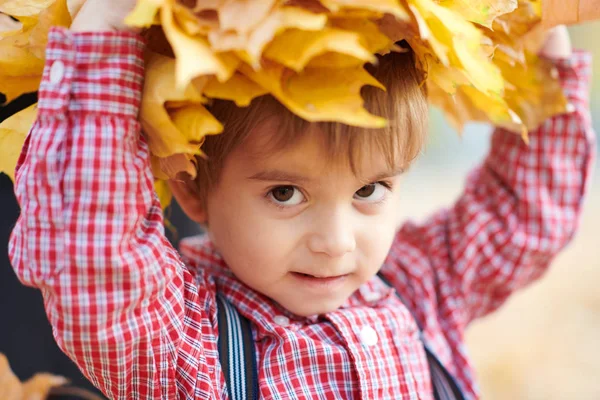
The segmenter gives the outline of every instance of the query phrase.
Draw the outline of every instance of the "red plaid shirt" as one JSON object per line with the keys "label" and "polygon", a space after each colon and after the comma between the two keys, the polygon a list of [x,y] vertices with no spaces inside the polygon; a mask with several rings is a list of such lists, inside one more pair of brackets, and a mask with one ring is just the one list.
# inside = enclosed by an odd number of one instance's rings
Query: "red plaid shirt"
{"label": "red plaid shirt", "polygon": [[[207,239],[194,237],[182,243],[182,257],[165,239],[161,209],[153,188],[148,149],[137,119],[144,71],[141,39],[126,33],[76,33],[56,28],[50,33],[46,67],[39,94],[39,115],[22,152],[16,174],[16,194],[23,210],[10,240],[10,254],[15,271],[23,283],[40,288],[58,345],[75,361],[89,379],[111,398],[226,399],[225,381],[217,353],[216,291],[222,292],[253,324],[262,399],[431,399],[431,383],[425,358],[411,313],[377,277],[360,287],[340,310],[312,318],[298,318],[236,279]],[[594,151],[588,103],[590,55],[577,52],[571,59],[556,63],[574,112],[551,119],[531,135],[529,148],[515,135],[499,130],[494,133],[491,152],[483,164],[469,175],[464,192],[453,207],[439,212],[421,225],[407,224],[398,232],[382,271],[424,326],[426,340],[458,381],[469,400],[479,396],[463,339],[468,322],[498,308],[512,292],[541,276],[555,255],[566,245],[576,230]]]}

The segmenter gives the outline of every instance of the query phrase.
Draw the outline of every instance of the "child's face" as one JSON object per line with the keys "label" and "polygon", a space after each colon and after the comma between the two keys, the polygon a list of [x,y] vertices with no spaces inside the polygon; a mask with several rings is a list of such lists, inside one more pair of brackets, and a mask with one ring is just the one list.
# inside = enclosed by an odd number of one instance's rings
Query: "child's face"
{"label": "child's face", "polygon": [[260,131],[227,156],[218,184],[207,195],[208,225],[212,240],[238,279],[297,315],[306,316],[333,311],[342,305],[357,288],[376,274],[387,255],[396,229],[399,189],[399,170],[390,170],[383,155],[376,151],[364,156],[355,176],[347,161],[334,162],[327,160],[327,154],[315,138],[320,132],[310,132],[296,144],[279,152],[266,155],[260,151],[268,138],[268,132]]}

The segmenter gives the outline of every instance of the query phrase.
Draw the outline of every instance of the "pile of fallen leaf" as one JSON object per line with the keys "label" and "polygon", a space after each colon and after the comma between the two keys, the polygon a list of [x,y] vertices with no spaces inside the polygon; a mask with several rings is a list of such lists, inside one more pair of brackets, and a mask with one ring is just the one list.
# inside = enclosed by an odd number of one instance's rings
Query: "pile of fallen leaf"
{"label": "pile of fallen leaf", "polygon": [[68,381],[63,377],[57,376],[46,373],[38,373],[27,381],[22,383],[14,374],[5,355],[0,352],[0,399],[7,400],[45,399],[48,395],[53,387],[64,385]]}
{"label": "pile of fallen leaf", "polygon": [[[222,133],[223,125],[212,116],[206,107],[214,98],[231,100],[241,107],[247,106],[255,97],[270,93],[295,114],[309,121],[337,121],[347,124],[372,128],[385,126],[386,120],[364,110],[360,90],[363,85],[382,86],[364,68],[365,63],[376,62],[375,55],[404,50],[396,44],[404,39],[415,52],[418,66],[424,74],[430,102],[443,110],[451,123],[459,130],[469,121],[482,121],[505,127],[524,136],[549,116],[565,111],[566,103],[551,66],[535,55],[541,39],[542,0],[138,0],[137,6],[127,19],[127,23],[145,28],[149,43],[145,86],[140,117],[153,157],[153,167],[163,205],[171,201],[162,180],[184,170],[195,177],[194,161],[205,136]],[[36,90],[42,74],[47,33],[51,25],[69,26],[74,7],[65,0],[0,0],[0,90],[10,100],[23,93]],[[0,125],[0,172],[12,173],[22,144],[35,115],[35,109],[29,109]]]}

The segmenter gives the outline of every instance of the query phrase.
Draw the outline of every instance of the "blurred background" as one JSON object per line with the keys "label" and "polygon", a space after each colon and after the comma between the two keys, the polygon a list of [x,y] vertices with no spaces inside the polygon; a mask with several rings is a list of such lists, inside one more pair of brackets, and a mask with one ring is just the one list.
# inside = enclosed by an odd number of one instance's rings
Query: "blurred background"
{"label": "blurred background", "polygon": [[[566,251],[560,255],[544,278],[512,297],[498,312],[473,324],[468,332],[467,339],[485,399],[491,400],[508,399],[549,400],[559,399],[600,400],[600,320],[600,223],[600,170],[597,162],[594,179],[588,196],[579,234]],[[12,192],[12,184],[5,175],[0,174],[0,351],[7,355],[16,374],[23,380],[37,372],[46,371],[67,376],[80,386],[90,387],[71,362],[56,347],[43,308],[41,296],[37,291],[21,286],[8,263],[7,248],[8,237],[19,211]],[[452,130],[437,110],[432,110],[430,142],[424,154],[407,176],[401,208],[406,219],[421,220],[437,208],[450,205],[460,193],[468,171],[482,161],[489,147],[490,128],[482,125],[469,126],[461,137]],[[571,28],[574,47],[586,49],[595,54],[594,79],[591,103],[595,129],[600,132],[600,60],[600,22]],[[184,218],[175,205],[169,212],[169,218],[177,225],[179,236],[170,238],[175,242],[181,237],[199,232],[198,228]],[[0,110],[0,121],[35,100],[35,96],[28,96]]]}

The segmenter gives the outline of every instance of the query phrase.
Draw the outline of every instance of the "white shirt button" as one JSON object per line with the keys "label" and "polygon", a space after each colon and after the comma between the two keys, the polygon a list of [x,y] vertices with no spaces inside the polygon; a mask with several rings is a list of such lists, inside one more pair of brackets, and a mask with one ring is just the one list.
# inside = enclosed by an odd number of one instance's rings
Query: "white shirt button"
{"label": "white shirt button", "polygon": [[284,327],[286,327],[290,325],[290,319],[282,315],[279,315],[274,317],[274,322],[278,325]]}
{"label": "white shirt button", "polygon": [[366,346],[372,346],[377,344],[378,340],[377,332],[371,327],[370,326],[366,326],[361,329],[360,336],[361,342]]}
{"label": "white shirt button", "polygon": [[52,84],[56,85],[60,83],[64,77],[65,73],[65,66],[63,62],[59,60],[57,60],[51,66],[49,79]]}

